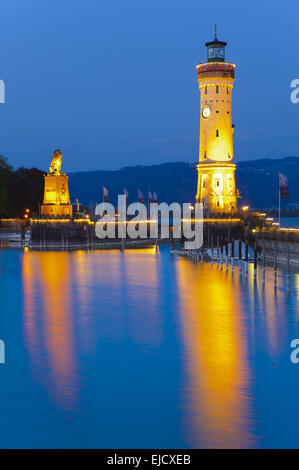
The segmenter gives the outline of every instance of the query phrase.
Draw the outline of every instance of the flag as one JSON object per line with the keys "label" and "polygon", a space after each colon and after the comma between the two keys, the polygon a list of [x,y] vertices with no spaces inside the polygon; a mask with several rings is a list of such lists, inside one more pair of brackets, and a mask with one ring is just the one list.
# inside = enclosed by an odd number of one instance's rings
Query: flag
{"label": "flag", "polygon": [[138,202],[140,203],[144,203],[144,196],[142,192],[138,189]]}
{"label": "flag", "polygon": [[152,191],[148,191],[148,202],[151,203],[153,202],[153,196],[151,192]]}
{"label": "flag", "polygon": [[289,199],[289,194],[288,181],[286,176],[281,173],[279,173],[279,184],[280,198],[283,199]]}
{"label": "flag", "polygon": [[129,198],[129,194],[127,190],[126,189],[125,187],[124,189],[124,194],[126,198],[126,205],[128,205],[129,201],[128,196]]}
{"label": "flag", "polygon": [[103,186],[103,202],[109,202],[108,193],[109,195],[108,189]]}
{"label": "flag", "polygon": [[154,192],[153,195],[153,201],[156,203],[158,203],[158,197],[156,192]]}

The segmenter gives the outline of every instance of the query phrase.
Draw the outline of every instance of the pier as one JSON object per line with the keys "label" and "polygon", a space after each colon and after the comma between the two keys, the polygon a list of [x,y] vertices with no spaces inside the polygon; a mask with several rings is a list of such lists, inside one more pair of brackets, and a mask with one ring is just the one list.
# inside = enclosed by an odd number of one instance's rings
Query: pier
{"label": "pier", "polygon": [[[99,239],[96,235],[95,230],[96,221],[85,218],[33,218],[29,220],[5,219],[0,220],[0,245],[27,246],[33,249],[108,249],[140,248],[165,243],[170,245],[171,252],[189,256],[197,260],[222,260],[229,257],[238,260],[277,264],[299,265],[299,229],[292,228],[286,229],[274,226],[268,221],[264,213],[253,212],[248,214],[237,213],[230,217],[211,215],[203,218],[203,243],[200,249],[194,250],[187,250],[183,247],[186,241],[183,234],[178,238],[173,237],[173,227],[170,223],[169,238],[161,238],[161,221],[157,222],[157,238],[150,238],[150,220],[141,222],[147,224],[147,237],[132,239],[127,236],[119,238],[119,223],[115,221],[116,238]],[[129,219],[126,223],[126,229],[131,222]]]}

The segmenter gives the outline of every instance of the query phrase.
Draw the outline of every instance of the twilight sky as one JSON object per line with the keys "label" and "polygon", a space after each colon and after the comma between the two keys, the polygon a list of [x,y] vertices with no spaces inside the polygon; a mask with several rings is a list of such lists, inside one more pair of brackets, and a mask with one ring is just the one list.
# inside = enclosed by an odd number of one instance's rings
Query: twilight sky
{"label": "twilight sky", "polygon": [[185,0],[10,0],[2,3],[0,18],[0,77],[6,84],[6,104],[0,104],[0,153],[4,154],[15,167],[22,166],[47,169],[53,151],[59,147],[63,153],[63,170],[116,169],[124,166],[155,164],[170,161],[197,161],[199,132],[199,93],[196,75],[196,63],[206,61],[205,41],[213,39],[213,25],[217,22],[218,38],[227,42],[226,59],[236,64],[236,78],[233,95],[233,121],[236,127],[234,137],[235,161],[267,157],[299,156],[299,104],[295,105],[290,102],[290,81],[299,77],[299,37],[298,28],[299,6],[298,0],[275,2],[271,0],[252,0],[248,3],[237,0]]}

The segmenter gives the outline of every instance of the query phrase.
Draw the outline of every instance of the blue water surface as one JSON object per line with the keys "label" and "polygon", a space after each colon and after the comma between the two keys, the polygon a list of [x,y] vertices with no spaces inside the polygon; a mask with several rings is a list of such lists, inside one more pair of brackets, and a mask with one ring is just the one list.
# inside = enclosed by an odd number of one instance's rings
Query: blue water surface
{"label": "blue water surface", "polygon": [[280,271],[275,289],[273,268],[268,266],[264,284],[260,267],[255,281],[251,263],[246,276],[245,263],[239,266],[194,263],[186,258],[170,254],[168,246],[158,249],[101,251],[45,252],[11,249],[0,249],[0,337],[5,342],[6,364],[0,364],[0,448],[126,448],[299,447],[299,408],[298,404],[299,366],[290,361],[290,341],[298,337],[299,274],[291,273],[291,288],[288,294],[286,274]]}

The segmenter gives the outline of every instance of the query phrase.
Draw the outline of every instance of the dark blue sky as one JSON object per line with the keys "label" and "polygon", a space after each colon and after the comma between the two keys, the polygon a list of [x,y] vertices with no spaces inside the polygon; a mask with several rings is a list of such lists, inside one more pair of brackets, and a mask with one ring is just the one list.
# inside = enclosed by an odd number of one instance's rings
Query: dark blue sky
{"label": "dark blue sky", "polygon": [[228,42],[226,58],[236,64],[236,79],[233,97],[233,121],[235,125],[235,160],[299,155],[299,104],[295,105],[290,102],[290,81],[299,76],[298,0],[273,1],[267,0],[252,0],[248,2],[215,0],[210,2],[198,0],[150,0],[10,0],[1,4],[1,22],[0,77],[6,83],[6,103],[0,105],[0,151],[16,166],[47,168],[54,149],[61,148],[64,155],[63,166],[64,171],[96,169],[113,169],[136,164],[154,164],[169,161],[198,161],[199,95],[196,77],[196,63],[206,61],[204,42],[213,38],[213,24],[218,24],[218,38]]}

